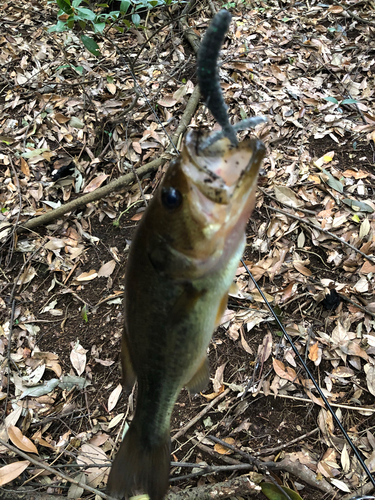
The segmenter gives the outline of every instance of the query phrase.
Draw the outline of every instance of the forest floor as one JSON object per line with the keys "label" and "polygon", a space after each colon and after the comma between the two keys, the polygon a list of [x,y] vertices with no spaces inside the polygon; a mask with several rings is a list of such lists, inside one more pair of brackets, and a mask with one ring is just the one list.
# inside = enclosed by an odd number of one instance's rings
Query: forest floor
{"label": "forest floor", "polygon": [[[50,498],[93,496],[83,484],[104,492],[110,463],[134,411],[136,392],[122,393],[119,357],[123,320],[123,290],[129,246],[147,200],[151,198],[172,156],[170,141],[190,107],[190,127],[216,127],[203,103],[194,103],[196,80],[196,46],[221,2],[204,1],[142,11],[138,28],[127,19],[108,26],[100,35],[88,30],[101,52],[98,58],[85,49],[78,26],[64,33],[47,32],[56,23],[57,5],[40,0],[8,0],[0,6],[0,413],[0,498]],[[234,16],[221,53],[220,79],[232,122],[260,113],[270,120],[254,132],[268,147],[260,177],[256,205],[247,228],[246,263],[277,314],[370,471],[375,472],[375,279],[375,104],[375,5],[371,2],[270,2],[237,0],[224,5]],[[207,390],[193,398],[183,389],[172,415],[172,445],[171,494],[183,491],[201,495],[199,488],[229,481],[244,474],[258,484],[265,471],[249,466],[249,456],[266,463],[274,480],[307,500],[348,498],[374,489],[359,462],[255,288],[241,262],[236,277],[239,292],[229,296],[228,309],[209,347],[212,381]],[[120,189],[111,190],[27,230],[29,221],[94,192],[127,175]],[[232,450],[210,440],[210,435],[232,446]],[[230,497],[251,495],[240,487]],[[202,476],[202,466],[214,466]],[[182,10],[193,4],[187,17]]]}

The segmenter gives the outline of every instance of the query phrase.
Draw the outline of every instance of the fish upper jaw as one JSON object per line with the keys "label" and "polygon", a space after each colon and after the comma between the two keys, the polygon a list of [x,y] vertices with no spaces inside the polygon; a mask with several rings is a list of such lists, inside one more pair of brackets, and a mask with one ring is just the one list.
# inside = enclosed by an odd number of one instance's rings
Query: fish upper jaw
{"label": "fish upper jaw", "polygon": [[265,152],[265,148],[262,142],[256,139],[246,140],[234,147],[227,138],[219,140],[202,152],[199,148],[200,141],[205,140],[206,135],[196,132],[188,132],[185,142],[185,147],[181,155],[181,167],[190,186],[189,195],[189,200],[195,220],[202,226],[202,232],[205,238],[216,244],[214,240],[226,239],[239,224],[242,232],[255,203],[255,193],[258,174]]}

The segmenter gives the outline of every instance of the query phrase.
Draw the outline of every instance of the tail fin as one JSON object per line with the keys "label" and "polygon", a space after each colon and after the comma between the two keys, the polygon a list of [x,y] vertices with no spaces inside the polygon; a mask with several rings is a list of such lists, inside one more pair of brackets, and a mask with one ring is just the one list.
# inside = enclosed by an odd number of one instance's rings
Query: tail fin
{"label": "tail fin", "polygon": [[162,500],[167,491],[170,467],[170,436],[169,431],[161,442],[155,445],[145,444],[145,438],[136,426],[132,423],[122,443],[113,463],[109,477],[107,487],[107,491],[109,495],[117,499],[122,499],[141,494],[148,494],[151,500]]}

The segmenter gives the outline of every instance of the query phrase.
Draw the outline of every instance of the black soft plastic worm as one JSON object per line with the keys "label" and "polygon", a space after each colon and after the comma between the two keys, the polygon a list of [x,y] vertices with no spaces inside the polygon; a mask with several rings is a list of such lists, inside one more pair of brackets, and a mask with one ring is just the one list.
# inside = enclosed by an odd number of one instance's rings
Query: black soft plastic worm
{"label": "black soft plastic worm", "polygon": [[229,138],[233,146],[238,144],[235,131],[229,121],[227,110],[220,84],[217,63],[220,49],[231,21],[231,15],[227,10],[223,9],[216,14],[207,30],[205,35],[201,43],[198,55],[197,71],[199,84],[202,96],[208,108],[223,130],[223,135]]}

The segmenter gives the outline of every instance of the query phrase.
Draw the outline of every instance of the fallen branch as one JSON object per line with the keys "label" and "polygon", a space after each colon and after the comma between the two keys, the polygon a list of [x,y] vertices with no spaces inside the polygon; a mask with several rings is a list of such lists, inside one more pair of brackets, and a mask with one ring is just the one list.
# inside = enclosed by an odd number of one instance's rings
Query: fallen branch
{"label": "fallen branch", "polygon": [[333,233],[320,227],[306,219],[297,216],[285,211],[268,205],[264,205],[264,207],[292,218],[301,222],[302,223],[307,225],[329,236],[342,244],[347,246],[354,251],[373,264],[375,264],[375,259],[369,256]]}
{"label": "fallen branch", "polygon": [[[56,209],[50,211],[40,216],[30,220],[22,224],[17,227],[17,233],[23,232],[49,223],[57,218],[82,206],[100,199],[129,185],[137,179],[134,173],[129,173],[92,192],[82,196]],[[200,95],[198,86],[196,86],[188,102],[177,129],[172,138],[172,144],[177,144],[179,138],[186,130],[189,124],[198,104]],[[171,144],[161,157],[137,169],[137,176],[142,177],[148,173],[156,170],[170,159],[173,146]]]}
{"label": "fallen branch", "polygon": [[172,492],[168,493],[165,500],[202,500],[223,499],[240,496],[253,496],[258,495],[261,490],[260,486],[251,481],[248,476],[243,476],[230,480],[230,481],[206,485],[195,488],[189,490],[185,490],[174,493]]}
{"label": "fallen branch", "polygon": [[223,393],[218,396],[213,400],[199,413],[192,419],[181,429],[175,434],[172,436],[171,440],[172,442],[176,440],[185,434],[188,429],[194,425],[210,410],[230,392],[230,390],[228,387]]}
{"label": "fallen branch", "polygon": [[[316,473],[303,464],[298,461],[292,462],[289,457],[279,462],[262,462],[251,455],[231,445],[216,438],[210,436],[207,438],[219,442],[221,441],[224,446],[243,456],[249,463],[245,465],[251,465],[251,464],[264,474],[268,474],[270,470],[275,471],[285,471],[291,473],[300,480],[317,489],[326,493],[330,493],[334,492],[334,488],[323,478],[318,480]],[[214,458],[219,459],[229,464],[238,465],[239,469],[246,464],[230,457],[216,453],[214,450],[194,439],[192,439],[193,444]]]}
{"label": "fallen branch", "polygon": [[23,458],[31,463],[37,467],[45,470],[52,474],[60,477],[69,483],[74,484],[98,496],[107,500],[116,500],[111,497],[100,491],[72,478],[69,476],[59,471],[54,469],[45,463],[23,452],[17,448],[11,445],[2,439],[0,437],[0,444],[6,447],[10,450]]}

